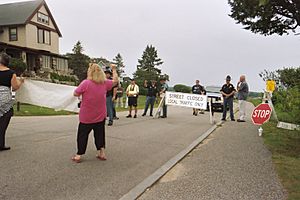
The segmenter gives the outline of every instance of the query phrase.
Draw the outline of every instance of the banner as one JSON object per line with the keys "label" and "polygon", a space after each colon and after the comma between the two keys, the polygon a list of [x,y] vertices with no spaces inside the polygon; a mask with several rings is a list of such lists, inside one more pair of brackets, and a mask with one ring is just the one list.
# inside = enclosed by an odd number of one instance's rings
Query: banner
{"label": "banner", "polygon": [[24,83],[21,87],[16,93],[16,101],[44,107],[52,108],[56,110],[64,110],[74,112],[80,112],[77,106],[78,102],[78,98],[73,96],[74,91],[76,88],[75,86],[71,86],[51,83],[41,81],[37,81],[26,79]]}
{"label": "banner", "polygon": [[194,108],[201,109],[206,109],[207,107],[207,96],[205,95],[192,94],[175,92],[166,92],[166,104],[168,105],[177,106]]}

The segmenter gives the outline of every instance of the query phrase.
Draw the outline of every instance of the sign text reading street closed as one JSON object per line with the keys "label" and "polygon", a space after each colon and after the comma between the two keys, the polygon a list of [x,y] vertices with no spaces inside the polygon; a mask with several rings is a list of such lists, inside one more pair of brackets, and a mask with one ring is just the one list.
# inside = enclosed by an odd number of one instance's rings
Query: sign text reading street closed
{"label": "sign text reading street closed", "polygon": [[194,108],[201,109],[206,109],[207,107],[207,96],[205,95],[190,94],[186,93],[172,92],[166,92],[166,104],[168,105],[177,106]]}

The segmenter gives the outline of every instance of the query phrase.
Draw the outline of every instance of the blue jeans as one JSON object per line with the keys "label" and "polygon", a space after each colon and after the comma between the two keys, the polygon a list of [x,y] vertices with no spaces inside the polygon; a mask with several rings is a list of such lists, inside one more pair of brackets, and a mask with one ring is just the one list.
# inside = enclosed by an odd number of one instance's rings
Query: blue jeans
{"label": "blue jeans", "polygon": [[109,118],[109,122],[113,122],[113,105],[112,96],[108,96],[106,97],[106,101],[107,113]]}
{"label": "blue jeans", "polygon": [[222,119],[226,119],[227,109],[227,105],[229,106],[230,116],[231,119],[234,119],[233,106],[233,99],[232,97],[228,98],[226,98],[224,97],[223,113],[223,115]]}
{"label": "blue jeans", "polygon": [[154,114],[153,113],[153,109],[156,98],[155,96],[147,96],[146,98],[146,102],[144,112],[144,114],[146,114],[148,110],[150,104],[150,115]]}

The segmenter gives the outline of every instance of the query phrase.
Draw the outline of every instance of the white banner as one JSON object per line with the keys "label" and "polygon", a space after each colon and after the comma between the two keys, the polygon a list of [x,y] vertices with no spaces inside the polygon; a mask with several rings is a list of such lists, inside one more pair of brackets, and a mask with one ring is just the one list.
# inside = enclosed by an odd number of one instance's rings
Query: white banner
{"label": "white banner", "polygon": [[175,92],[166,92],[166,104],[168,105],[177,106],[194,108],[201,109],[206,109],[207,107],[207,96],[205,95],[192,94]]}
{"label": "white banner", "polygon": [[25,82],[17,92],[16,95],[16,101],[44,107],[52,108],[56,110],[64,110],[74,112],[79,112],[77,105],[79,101],[78,101],[77,97],[72,96],[76,88],[75,86],[71,86],[51,83],[26,79],[25,78]]}

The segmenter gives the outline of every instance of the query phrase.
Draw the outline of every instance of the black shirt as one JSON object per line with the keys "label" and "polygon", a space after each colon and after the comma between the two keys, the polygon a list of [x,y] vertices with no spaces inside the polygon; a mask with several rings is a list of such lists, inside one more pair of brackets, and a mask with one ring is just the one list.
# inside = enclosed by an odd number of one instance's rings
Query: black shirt
{"label": "black shirt", "polygon": [[[225,93],[225,94],[229,94],[233,92],[233,91],[237,91],[236,90],[232,84],[230,83],[229,85],[225,84],[223,85],[220,91]],[[230,98],[234,96],[234,94],[230,96]],[[225,97],[224,95],[222,96]]]}
{"label": "black shirt", "polygon": [[148,89],[147,94],[147,96],[153,97],[157,97],[156,96],[158,92],[157,86],[155,84],[154,87],[151,83],[149,86],[148,84],[146,88]]}
{"label": "black shirt", "polygon": [[205,91],[203,86],[199,85],[194,85],[192,88],[192,93],[195,94],[200,94]]}
{"label": "black shirt", "polygon": [[12,70],[6,70],[4,71],[0,71],[0,86],[4,86],[11,87],[11,81],[13,74],[14,74],[16,73]]}

